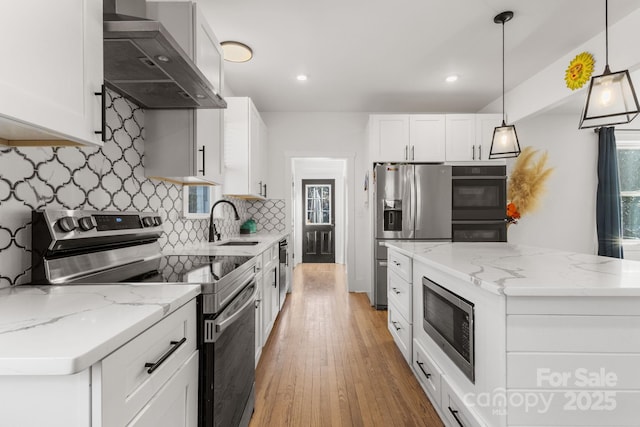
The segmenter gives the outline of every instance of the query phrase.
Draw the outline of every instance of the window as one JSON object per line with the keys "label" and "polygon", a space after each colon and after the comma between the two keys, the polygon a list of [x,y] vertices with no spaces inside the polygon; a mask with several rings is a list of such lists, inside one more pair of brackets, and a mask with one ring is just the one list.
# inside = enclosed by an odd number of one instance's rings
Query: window
{"label": "window", "polygon": [[331,185],[306,185],[305,191],[306,193],[306,224],[312,225],[319,224],[331,224]]}
{"label": "window", "polygon": [[216,190],[221,187],[186,185],[183,188],[183,217],[189,219],[204,219],[209,217],[210,210],[216,196]]}
{"label": "window", "polygon": [[640,132],[633,137],[629,134],[620,135],[616,133],[621,200],[623,240],[632,240],[640,242]]}

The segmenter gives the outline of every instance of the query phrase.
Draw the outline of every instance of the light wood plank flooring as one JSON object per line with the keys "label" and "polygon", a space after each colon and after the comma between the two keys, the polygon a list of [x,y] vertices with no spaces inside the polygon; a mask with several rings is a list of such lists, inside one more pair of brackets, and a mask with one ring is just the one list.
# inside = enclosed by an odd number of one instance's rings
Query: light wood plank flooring
{"label": "light wood plank flooring", "polygon": [[294,271],[292,292],[288,297],[265,347],[256,374],[256,405],[250,427],[281,426],[437,426],[443,425],[393,341],[386,324],[386,311],[377,311],[371,308],[366,294],[346,293],[344,266],[333,264],[301,264]]}

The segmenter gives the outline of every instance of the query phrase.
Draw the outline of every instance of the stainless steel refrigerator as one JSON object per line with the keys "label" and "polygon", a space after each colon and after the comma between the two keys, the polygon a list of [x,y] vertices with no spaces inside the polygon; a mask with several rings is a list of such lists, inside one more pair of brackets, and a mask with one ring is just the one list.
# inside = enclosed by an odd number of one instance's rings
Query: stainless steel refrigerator
{"label": "stainless steel refrigerator", "polygon": [[383,242],[390,240],[451,240],[452,184],[452,169],[450,165],[434,164],[410,164],[384,163],[375,165],[373,190],[375,203],[374,218],[374,306],[378,309],[385,309],[387,305],[387,249]]}

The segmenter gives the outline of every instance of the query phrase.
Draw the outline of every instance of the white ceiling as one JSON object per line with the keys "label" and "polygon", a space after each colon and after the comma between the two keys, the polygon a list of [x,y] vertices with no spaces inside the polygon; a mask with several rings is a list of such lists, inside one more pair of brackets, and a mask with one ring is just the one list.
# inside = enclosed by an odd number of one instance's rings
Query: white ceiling
{"label": "white ceiling", "polygon": [[[313,2],[301,0],[198,0],[220,41],[235,40],[251,45],[255,56],[250,62],[239,64],[225,63],[226,84],[235,96],[251,96],[260,111],[345,112],[476,112],[501,95],[501,27],[493,22],[493,16],[505,10],[514,10],[514,19],[505,25],[506,49],[506,81],[507,91],[604,29],[604,0],[326,0]],[[640,6],[640,0],[614,0],[609,3],[609,20],[611,25]],[[450,74],[460,75],[458,82],[448,85],[443,79]],[[295,78],[300,72],[308,75],[309,81],[299,83]],[[596,64],[596,73],[600,71],[601,64]]]}

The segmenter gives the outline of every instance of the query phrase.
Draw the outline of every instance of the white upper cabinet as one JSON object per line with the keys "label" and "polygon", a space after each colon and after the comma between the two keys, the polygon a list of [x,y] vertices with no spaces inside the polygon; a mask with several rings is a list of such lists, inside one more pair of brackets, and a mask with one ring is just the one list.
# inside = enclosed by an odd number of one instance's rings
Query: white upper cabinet
{"label": "white upper cabinet", "polygon": [[[185,109],[181,110],[145,110],[145,155],[146,159],[145,176],[166,179],[182,183],[222,184],[224,179],[224,146],[223,142],[224,128],[223,109]],[[147,2],[147,16],[162,23],[212,84],[218,94],[223,84],[223,74],[222,51],[215,35],[195,3],[187,2]]]}
{"label": "white upper cabinet", "polygon": [[409,160],[419,162],[445,162],[445,116],[436,114],[410,115],[409,140]]}
{"label": "white upper cabinet", "polygon": [[223,189],[224,194],[234,196],[256,199],[265,199],[268,193],[267,182],[267,129],[250,97],[229,97],[225,99],[228,105],[224,115],[225,130],[224,134],[225,182]]}
{"label": "white upper cabinet", "polygon": [[460,161],[477,160],[476,149],[476,128],[475,121],[476,119],[474,114],[455,114],[451,115],[446,115],[446,161]]}
{"label": "white upper cabinet", "polygon": [[500,114],[446,114],[446,161],[450,162],[463,161],[485,161],[489,160],[489,155],[494,128],[500,125],[502,119]]}
{"label": "white upper cabinet", "polygon": [[498,114],[480,114],[476,116],[476,143],[479,148],[478,159],[482,161],[489,160],[489,155],[495,127],[501,126],[502,122],[502,115]]}
{"label": "white upper cabinet", "polygon": [[370,116],[370,153],[372,161],[386,161],[390,162],[403,161],[407,161],[409,152],[409,132],[410,124],[409,115],[397,115],[374,115]]}
{"label": "white upper cabinet", "polygon": [[94,0],[32,0],[28,1],[4,1],[0,7],[0,15],[4,18],[0,27],[0,49],[4,62],[0,70],[0,143],[16,145],[51,144],[70,142],[93,145],[102,145],[102,136],[95,131],[101,131],[103,114],[101,95],[103,80],[103,67],[102,2]]}

